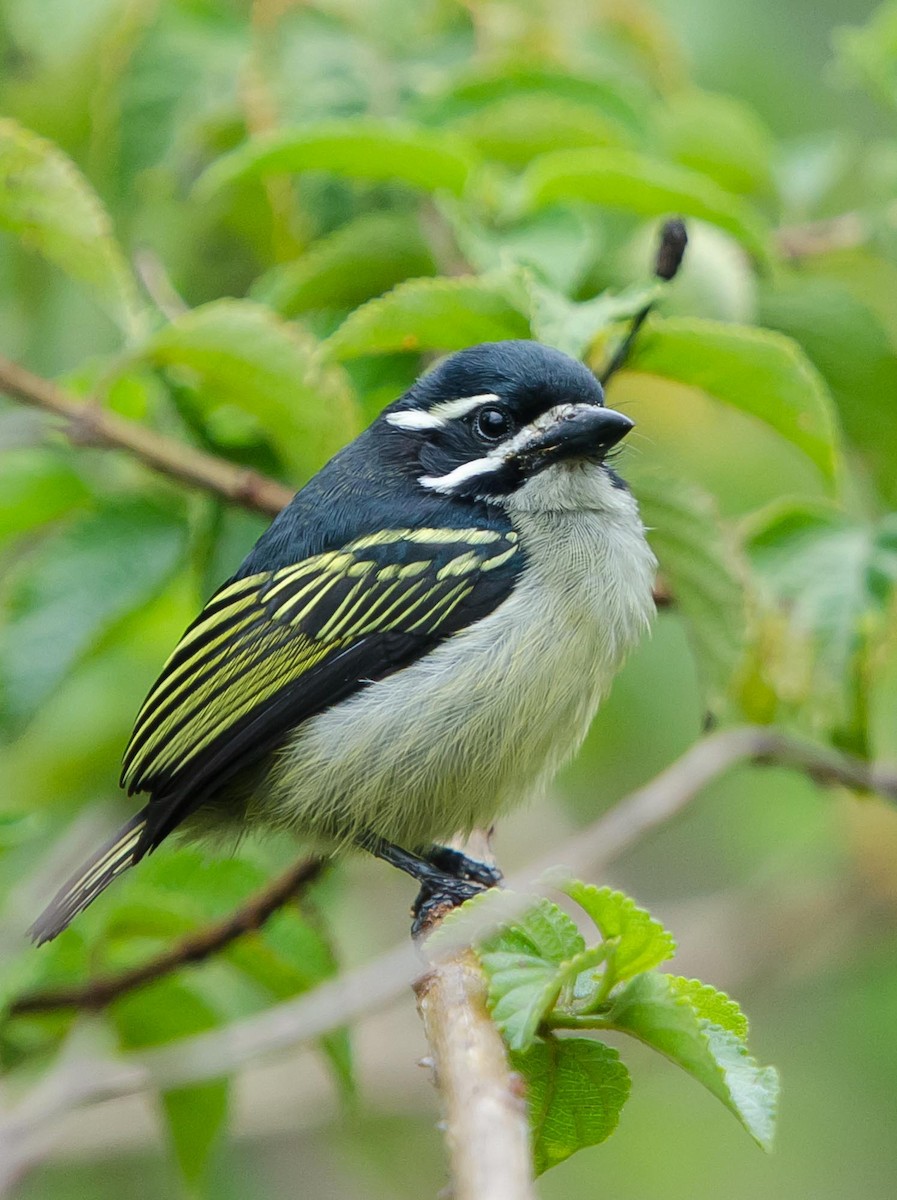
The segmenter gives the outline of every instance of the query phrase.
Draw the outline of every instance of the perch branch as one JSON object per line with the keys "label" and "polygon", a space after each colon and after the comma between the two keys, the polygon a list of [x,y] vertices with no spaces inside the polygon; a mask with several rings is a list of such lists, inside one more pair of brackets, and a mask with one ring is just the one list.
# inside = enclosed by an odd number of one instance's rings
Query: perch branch
{"label": "perch branch", "polygon": [[512,1071],[502,1039],[489,1014],[486,1003],[487,990],[482,971],[472,951],[466,950],[435,966],[415,985],[419,1010],[431,1050],[436,1078],[445,1111],[445,1134],[451,1162],[453,1200],[535,1200],[528,1119],[522,1080]]}
{"label": "perch branch", "polygon": [[275,516],[293,496],[290,489],[272,479],[160,434],[140,424],[76,397],[53,382],[36,375],[0,355],[0,392],[62,419],[66,434],[72,442],[124,450],[146,466],[186,485],[202,489],[265,515]]}
{"label": "perch branch", "polygon": [[295,863],[266,887],[256,893],[230,915],[183,938],[166,951],[133,969],[114,975],[95,978],[83,985],[47,990],[23,996],[11,1004],[10,1015],[46,1012],[62,1009],[98,1010],[124,994],[161,978],[186,965],[198,963],[217,953],[245,933],[259,929],[273,914],[320,876],[325,864],[323,859],[309,858]]}

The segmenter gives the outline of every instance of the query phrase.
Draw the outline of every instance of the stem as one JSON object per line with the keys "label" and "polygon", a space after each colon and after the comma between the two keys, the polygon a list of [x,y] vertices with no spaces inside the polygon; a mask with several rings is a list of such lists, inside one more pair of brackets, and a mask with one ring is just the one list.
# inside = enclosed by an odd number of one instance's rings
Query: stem
{"label": "stem", "polygon": [[148,467],[186,485],[203,489],[266,515],[275,515],[292,499],[292,491],[276,481],[160,434],[138,423],[128,420],[74,396],[51,381],[35,375],[0,355],[0,392],[63,419],[66,434],[72,442],[124,450]]}
{"label": "stem", "polygon": [[453,1184],[453,1200],[535,1200],[529,1127],[522,1080],[511,1069],[503,1041],[488,1012],[486,983],[472,950],[467,950],[436,966],[415,986],[418,1007],[432,1052],[437,1082],[443,1099]]}

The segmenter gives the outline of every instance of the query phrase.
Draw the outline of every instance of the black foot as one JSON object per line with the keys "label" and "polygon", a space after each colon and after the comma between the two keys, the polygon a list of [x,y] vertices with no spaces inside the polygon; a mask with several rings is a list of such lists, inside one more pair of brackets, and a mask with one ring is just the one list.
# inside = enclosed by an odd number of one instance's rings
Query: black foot
{"label": "black foot", "polygon": [[503,880],[503,875],[499,869],[473,859],[454,849],[438,845],[431,847],[423,856],[442,872],[459,880],[463,880],[479,884],[484,887],[499,886]]}
{"label": "black foot", "polygon": [[413,919],[411,932],[413,937],[417,937],[428,929],[431,924],[468,899],[486,890],[488,886],[446,875],[440,881],[432,880],[424,883],[412,907]]}

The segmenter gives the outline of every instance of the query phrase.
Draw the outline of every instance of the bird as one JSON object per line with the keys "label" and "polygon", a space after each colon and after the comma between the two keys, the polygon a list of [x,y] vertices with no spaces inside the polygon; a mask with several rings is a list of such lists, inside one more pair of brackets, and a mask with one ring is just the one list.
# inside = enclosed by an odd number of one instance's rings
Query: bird
{"label": "bird", "polygon": [[265,828],[290,831],[327,854],[362,847],[411,875],[419,883],[418,915],[432,902],[455,904],[498,881],[498,872],[444,846],[453,835],[488,825],[529,795],[538,794],[580,746],[612,679],[653,617],[654,558],[633,495],[613,466],[615,450],[635,422],[605,404],[602,386],[585,364],[531,339],[471,345],[437,362],[299,490],[181,637],[140,709],[123,759],[121,786],[147,802],[60,890],[29,931],[38,944],[54,938],[111,884],[176,830],[192,837]]}

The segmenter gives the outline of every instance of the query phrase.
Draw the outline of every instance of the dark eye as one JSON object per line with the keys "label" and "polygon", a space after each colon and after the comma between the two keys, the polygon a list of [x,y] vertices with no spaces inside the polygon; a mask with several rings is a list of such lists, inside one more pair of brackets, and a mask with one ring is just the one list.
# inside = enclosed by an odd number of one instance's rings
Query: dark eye
{"label": "dark eye", "polygon": [[512,422],[508,413],[501,407],[489,405],[479,409],[475,416],[474,427],[477,434],[486,441],[497,441],[502,439],[511,431]]}

